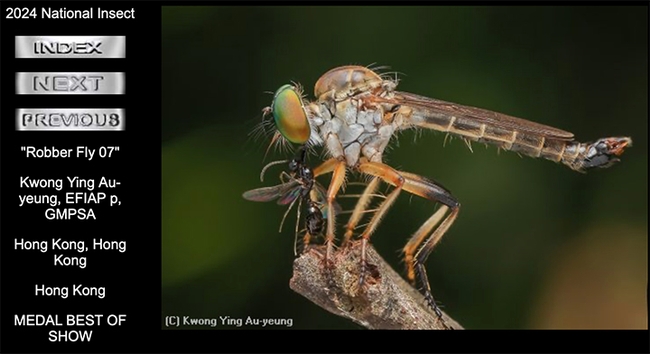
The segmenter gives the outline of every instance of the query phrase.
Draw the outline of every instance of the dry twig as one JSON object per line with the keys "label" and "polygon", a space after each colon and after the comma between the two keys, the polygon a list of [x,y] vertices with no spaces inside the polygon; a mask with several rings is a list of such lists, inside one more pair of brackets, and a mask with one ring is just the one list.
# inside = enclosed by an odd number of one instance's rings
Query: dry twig
{"label": "dry twig", "polygon": [[[365,286],[361,290],[359,283],[360,261],[359,263],[360,242],[355,242],[335,252],[332,261],[332,268],[328,270],[323,266],[324,246],[313,246],[295,260],[293,276],[290,282],[290,288],[329,312],[349,319],[369,329],[446,329],[436,315],[426,304],[424,297],[387,264],[371,245],[367,247],[367,258],[370,264],[377,267],[366,273]],[[464,329],[460,325],[447,315],[443,313],[446,322],[452,329]]]}

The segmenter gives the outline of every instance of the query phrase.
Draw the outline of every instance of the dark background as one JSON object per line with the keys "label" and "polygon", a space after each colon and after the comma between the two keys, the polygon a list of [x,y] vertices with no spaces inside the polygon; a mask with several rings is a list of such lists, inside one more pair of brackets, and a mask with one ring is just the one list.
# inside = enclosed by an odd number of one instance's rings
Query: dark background
{"label": "dark background", "polygon": [[[472,154],[462,141],[455,140],[443,148],[444,133],[424,132],[414,144],[414,131],[402,133],[385,156],[389,165],[436,179],[453,192],[462,205],[460,216],[426,263],[435,297],[450,315],[468,329],[603,328],[647,328],[647,234],[648,8],[639,6],[555,7],[446,7],[355,7],[164,7],[162,13],[162,242],[162,268],[163,314],[212,318],[220,316],[293,319],[295,329],[355,329],[360,327],[328,313],[290,290],[294,214],[288,216],[283,233],[277,231],[285,209],[272,203],[249,203],[240,196],[246,190],[277,183],[278,166],[261,184],[258,173],[265,163],[289,156],[278,152],[262,159],[269,140],[254,140],[248,135],[261,119],[260,110],[271,103],[271,92],[291,80],[303,83],[310,98],[315,81],[326,71],[339,65],[388,65],[402,74],[399,90],[493,110],[572,131],[581,142],[615,135],[632,136],[634,143],[616,167],[580,175],[561,165],[474,145]],[[432,212],[431,204],[402,195],[371,240],[378,251],[401,272],[399,252],[408,238]]]}

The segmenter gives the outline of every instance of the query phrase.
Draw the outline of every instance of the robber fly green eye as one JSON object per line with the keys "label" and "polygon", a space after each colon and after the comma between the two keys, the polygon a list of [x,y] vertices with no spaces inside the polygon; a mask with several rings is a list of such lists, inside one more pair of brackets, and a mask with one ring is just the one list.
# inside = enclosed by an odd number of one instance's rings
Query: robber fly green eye
{"label": "robber fly green eye", "polygon": [[294,86],[288,84],[281,87],[276,91],[271,108],[272,114],[277,128],[284,138],[295,144],[304,144],[310,139],[310,127],[301,97]]}

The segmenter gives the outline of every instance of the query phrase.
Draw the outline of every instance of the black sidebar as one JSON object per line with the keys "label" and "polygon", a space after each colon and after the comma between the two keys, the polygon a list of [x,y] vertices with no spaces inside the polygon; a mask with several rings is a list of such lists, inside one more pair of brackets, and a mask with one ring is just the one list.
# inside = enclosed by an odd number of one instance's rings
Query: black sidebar
{"label": "black sidebar", "polygon": [[2,2],[1,37],[2,50],[1,175],[1,294],[2,352],[92,352],[147,351],[160,329],[161,197],[160,7],[138,2],[39,2]]}

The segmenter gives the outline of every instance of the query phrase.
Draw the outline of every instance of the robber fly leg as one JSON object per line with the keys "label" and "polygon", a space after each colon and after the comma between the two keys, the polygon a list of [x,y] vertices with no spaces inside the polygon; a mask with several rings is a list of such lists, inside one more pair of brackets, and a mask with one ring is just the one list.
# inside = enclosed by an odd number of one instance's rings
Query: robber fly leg
{"label": "robber fly leg", "polygon": [[417,286],[416,282],[415,267],[415,254],[421,244],[422,245],[427,236],[429,236],[434,227],[439,224],[449,209],[446,205],[443,205],[426,221],[421,226],[412,236],[403,248],[407,279],[413,286]]}
{"label": "robber fly leg", "polygon": [[404,190],[429,200],[443,204],[412,236],[404,248],[405,260],[408,268],[407,275],[412,284],[417,279],[421,284],[421,290],[429,306],[434,310],[441,321],[445,324],[442,313],[431,294],[431,290],[424,264],[435,246],[453,223],[457,217],[461,205],[450,192],[440,185],[423,177],[411,173],[401,172],[405,179]]}
{"label": "robber fly leg", "polygon": [[336,212],[334,204],[337,195],[345,180],[346,174],[346,162],[339,159],[333,158],[327,160],[313,170],[314,176],[315,177],[331,172],[333,173],[331,181],[327,193],[327,202],[328,212],[326,237],[325,241],[326,249],[325,260],[326,264],[332,259],[333,245],[335,238],[335,224]]}
{"label": "robber fly leg", "polygon": [[360,172],[376,177],[396,187],[387,195],[385,199],[380,205],[363,232],[361,236],[361,271],[359,279],[360,285],[364,285],[366,271],[368,270],[368,266],[366,258],[366,248],[370,238],[387,212],[394,203],[401,191],[405,181],[401,174],[391,167],[385,164],[377,162],[364,162],[359,164],[358,168]]}
{"label": "robber fly leg", "polygon": [[346,231],[344,237],[342,241],[341,246],[343,246],[349,242],[353,235],[354,231],[364,214],[374,194],[380,183],[381,179],[375,176],[367,186],[362,194],[359,198],[351,215],[346,226]]}

